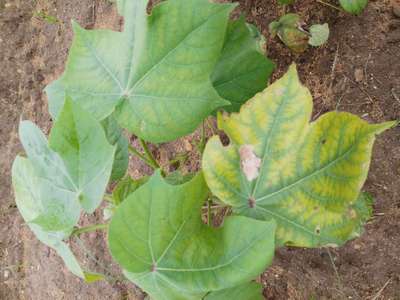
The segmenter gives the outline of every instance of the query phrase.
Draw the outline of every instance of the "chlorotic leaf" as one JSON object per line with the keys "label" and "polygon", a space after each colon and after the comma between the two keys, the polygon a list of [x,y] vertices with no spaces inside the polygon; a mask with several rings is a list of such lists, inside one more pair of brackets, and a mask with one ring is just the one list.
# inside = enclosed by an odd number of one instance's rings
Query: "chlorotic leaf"
{"label": "chlorotic leaf", "polygon": [[116,146],[116,150],[112,169],[111,178],[112,181],[116,181],[122,178],[126,173],[128,166],[129,161],[128,142],[127,138],[124,135],[122,129],[118,124],[113,115],[111,115],[101,122],[107,138],[108,142],[112,145]]}
{"label": "chlorotic leaf", "polygon": [[368,0],[338,0],[345,11],[355,15],[359,15],[364,9],[367,5],[368,4]]}
{"label": "chlorotic leaf", "polygon": [[238,20],[228,22],[229,23],[222,54],[211,77],[213,83],[220,96],[230,101],[233,104],[224,108],[228,111],[238,111],[241,105],[250,98],[265,88],[268,80],[274,68],[274,64],[270,60],[265,57],[260,40],[264,39],[255,27],[245,23],[245,19],[242,15]]}
{"label": "chlorotic leaf", "polygon": [[91,213],[96,209],[102,200],[107,185],[109,181],[110,176],[114,159],[115,148],[108,143],[102,126],[88,113],[80,108],[78,104],[67,98],[63,108],[52,129],[49,140],[50,147],[60,155],[67,169],[73,185],[79,196],[80,201],[83,208],[86,212]]}
{"label": "chlorotic leaf", "polygon": [[153,142],[169,141],[193,131],[203,119],[218,107],[229,105],[228,101],[221,98],[213,87],[210,76],[221,53],[227,28],[229,14],[236,5],[211,3],[207,0],[170,0],[156,5],[149,16],[146,12],[147,0],[118,1],[119,9],[125,20],[123,33],[106,30],[85,30],[74,22],[74,38],[65,71],[61,79],[52,84],[47,88],[50,110],[55,116],[66,92],[75,101],[79,102],[83,108],[93,114],[100,121],[113,113],[120,125],[141,138]]}
{"label": "chlorotic leaf", "polygon": [[262,295],[262,285],[254,282],[249,282],[235,287],[211,293],[204,298],[204,300],[259,300],[263,300],[264,298]]}
{"label": "chlorotic leaf", "polygon": [[209,192],[201,173],[183,185],[171,185],[166,183],[158,170],[148,182],[131,195],[118,207],[109,227],[109,244],[112,256],[122,267],[126,276],[155,299],[201,299],[209,292],[232,287],[249,281],[257,276],[271,262],[274,251],[274,239],[275,223],[256,220],[240,216],[227,218],[222,228],[211,228],[201,222],[201,208]]}
{"label": "chlorotic leaf", "polygon": [[310,28],[310,32],[311,36],[308,42],[311,46],[313,46],[317,47],[322,45],[326,43],[329,37],[330,29],[329,31],[329,26],[326,22],[325,24],[316,24],[311,26]]}
{"label": "chlorotic leaf", "polygon": [[[373,143],[377,134],[393,126],[394,122],[372,125],[349,113],[333,112],[327,113],[311,124],[312,98],[310,93],[299,81],[295,66],[291,66],[286,75],[249,101],[242,107],[241,111],[230,115],[222,114],[218,115],[218,126],[230,137],[230,146],[224,147],[216,136],[211,138],[206,146],[202,165],[206,180],[212,192],[222,201],[232,206],[235,213],[264,220],[276,219],[277,225],[277,243],[306,247],[314,247],[331,244],[339,245],[359,233],[360,223],[365,220],[364,205],[358,202],[361,188],[367,176]],[[252,171],[244,169],[251,163]]]}

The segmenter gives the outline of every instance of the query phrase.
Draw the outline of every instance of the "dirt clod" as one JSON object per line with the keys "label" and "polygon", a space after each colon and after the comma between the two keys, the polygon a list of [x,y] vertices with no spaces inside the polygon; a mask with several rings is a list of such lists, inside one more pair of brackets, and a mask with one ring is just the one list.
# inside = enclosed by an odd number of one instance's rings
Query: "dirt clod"
{"label": "dirt clod", "polygon": [[356,82],[362,82],[364,79],[364,70],[359,68],[357,68],[354,73],[354,77]]}

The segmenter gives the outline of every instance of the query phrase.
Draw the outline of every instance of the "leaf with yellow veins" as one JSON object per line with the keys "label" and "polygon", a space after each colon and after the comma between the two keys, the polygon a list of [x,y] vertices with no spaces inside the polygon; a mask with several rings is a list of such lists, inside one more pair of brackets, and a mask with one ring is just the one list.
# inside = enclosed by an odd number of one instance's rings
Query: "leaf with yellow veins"
{"label": "leaf with yellow veins", "polygon": [[202,164],[206,180],[212,192],[225,203],[232,206],[234,213],[264,220],[276,219],[277,225],[277,245],[287,244],[305,247],[316,247],[324,245],[339,245],[360,234],[363,222],[370,217],[365,198],[359,194],[368,173],[373,143],[376,135],[393,126],[395,122],[371,125],[354,115],[341,112],[331,112],[310,123],[312,108],[312,97],[308,89],[300,84],[295,66],[291,66],[287,74],[246,103],[239,112],[229,115],[221,113],[218,117],[218,126],[230,137],[230,146],[224,147],[217,136],[210,139],[205,150]]}

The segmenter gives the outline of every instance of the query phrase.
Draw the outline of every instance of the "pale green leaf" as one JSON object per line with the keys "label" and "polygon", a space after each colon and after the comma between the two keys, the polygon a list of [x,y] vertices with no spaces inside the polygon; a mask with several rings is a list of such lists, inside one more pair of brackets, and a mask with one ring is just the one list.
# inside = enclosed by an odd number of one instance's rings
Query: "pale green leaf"
{"label": "pale green leaf", "polygon": [[108,143],[102,126],[88,113],[80,108],[78,104],[67,98],[63,108],[52,129],[49,140],[50,147],[58,153],[63,160],[74,187],[79,196],[80,201],[83,208],[86,212],[91,213],[96,209],[102,200],[107,185],[109,180],[113,163],[115,148]]}
{"label": "pale green leaf", "polygon": [[224,108],[229,111],[238,111],[242,104],[257,93],[261,91],[266,87],[268,78],[269,78],[274,68],[274,64],[270,60],[266,58],[263,52],[263,37],[255,27],[246,23],[243,16],[235,21],[230,21],[228,27],[223,49],[222,54],[211,77],[215,88],[222,97],[230,101],[233,104]]}
{"label": "pale green leaf", "polygon": [[133,133],[148,141],[157,142],[172,140],[193,131],[204,118],[217,108],[230,103],[221,98],[213,87],[210,76],[221,53],[228,22],[228,17],[235,4],[218,4],[205,0],[170,0],[155,6],[149,17],[146,12],[147,0],[119,1],[119,10],[123,15],[125,20],[123,33],[106,30],[85,30],[74,23],[74,37],[65,72],[61,79],[48,87],[47,92],[50,99],[49,105],[54,117],[66,92],[86,110],[93,114],[100,121],[114,112],[119,123]]}
{"label": "pale green leaf", "polygon": [[63,240],[68,238],[79,220],[82,206],[93,210],[101,200],[110,175],[114,150],[107,142],[101,125],[69,100],[67,100],[53,129],[50,147],[45,136],[36,125],[28,121],[21,121],[19,131],[19,135],[28,158],[18,156],[13,163],[12,176],[16,202],[18,208],[25,221],[40,241],[56,250],[72,273],[88,281],[98,280],[100,275],[84,272],[72,252]]}
{"label": "pale green leaf", "polygon": [[[85,278],[84,273],[75,257],[63,240],[68,237],[79,220],[80,212],[80,206],[77,195],[68,189],[68,186],[62,185],[43,177],[37,173],[33,165],[27,158],[17,157],[14,162],[12,170],[12,177],[16,203],[19,210],[24,219],[39,240],[48,246],[56,250],[70,271],[78,277]],[[47,223],[44,217],[43,219],[44,224],[36,224],[34,220],[47,215],[50,219],[57,220],[58,225]],[[34,126],[27,122],[23,122],[20,126],[20,130],[25,130],[25,127]],[[54,211],[50,209],[55,206],[63,207],[63,211],[58,210]],[[54,161],[47,157],[50,166]],[[48,228],[52,225],[55,228]],[[51,204],[50,208],[47,206]]]}
{"label": "pale green leaf", "polygon": [[311,45],[317,47],[322,45],[326,43],[329,37],[330,29],[329,31],[329,26],[326,22],[325,24],[316,24],[311,26],[310,28],[310,32],[311,36],[308,42]]}
{"label": "pale green leaf", "polygon": [[263,300],[264,298],[262,295],[262,285],[254,282],[249,282],[251,283],[246,283],[235,287],[211,293],[204,298],[204,300]]}
{"label": "pale green leaf", "polygon": [[277,223],[277,242],[281,245],[285,243],[297,246],[312,247],[330,244],[339,245],[358,234],[361,222],[365,221],[364,204],[357,202],[362,201],[363,197],[359,198],[360,190],[367,176],[373,143],[376,135],[394,125],[394,122],[371,125],[354,115],[340,112],[329,112],[311,124],[312,98],[310,93],[299,81],[296,69],[293,65],[287,74],[264,91],[248,101],[238,114],[218,115],[218,126],[230,137],[230,145],[224,148],[218,137],[211,138],[206,146],[202,164],[206,180],[212,192],[222,201],[232,206],[235,213],[265,220],[275,219]]}
{"label": "pale green leaf", "polygon": [[124,136],[122,128],[118,124],[113,115],[111,115],[101,122],[105,132],[108,141],[111,145],[116,146],[116,150],[111,174],[111,180],[116,181],[122,178],[126,173],[128,166],[129,161],[128,142],[127,138]]}
{"label": "pale green leaf", "polygon": [[183,185],[170,185],[165,182],[158,170],[149,181],[126,199],[118,208],[109,226],[109,245],[113,257],[122,267],[126,276],[155,299],[201,299],[208,292],[227,288],[247,282],[262,272],[272,259],[274,251],[274,236],[275,226],[274,222],[259,221],[240,216],[227,218],[222,228],[211,228],[201,222],[201,208],[208,195],[208,190],[201,173]]}
{"label": "pale green leaf", "polygon": [[350,13],[355,15],[359,15],[364,9],[367,5],[368,4],[368,0],[339,0],[340,3],[344,10]]}

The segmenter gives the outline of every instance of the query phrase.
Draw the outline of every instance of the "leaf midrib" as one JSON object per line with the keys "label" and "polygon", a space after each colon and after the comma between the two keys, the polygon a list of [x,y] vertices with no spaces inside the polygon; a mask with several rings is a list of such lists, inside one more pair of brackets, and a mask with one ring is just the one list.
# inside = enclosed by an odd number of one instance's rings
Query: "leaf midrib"
{"label": "leaf midrib", "polygon": [[328,164],[306,176],[299,179],[291,184],[284,187],[272,193],[257,199],[256,200],[257,204],[258,203],[262,202],[276,195],[294,187],[311,178],[323,172],[330,167],[346,157],[353,149],[356,146],[352,145],[348,150],[334,160],[328,163]]}
{"label": "leaf midrib", "polygon": [[[183,37],[183,39],[176,44],[176,46],[171,49],[155,64],[149,69],[146,72],[139,80],[133,85],[133,87],[128,90],[129,86],[130,82],[128,82],[126,89],[128,91],[127,94],[131,94],[134,90],[138,88],[142,82],[146,80],[148,76],[150,76],[153,71],[158,68],[159,65],[161,64],[180,47],[187,39],[199,30],[212,19],[217,15],[221,13],[225,8],[223,6],[221,9],[207,18],[195,28]],[[131,74],[128,76],[131,77]]]}
{"label": "leaf midrib", "polygon": [[158,271],[177,272],[200,272],[211,271],[219,269],[227,266],[231,264],[245,253],[257,243],[264,238],[266,237],[263,235],[271,229],[269,226],[260,234],[259,233],[259,238],[255,239],[246,247],[242,250],[236,255],[231,258],[226,262],[225,263],[216,265],[212,267],[201,268],[195,269],[186,269],[168,268],[158,267],[157,269]]}

